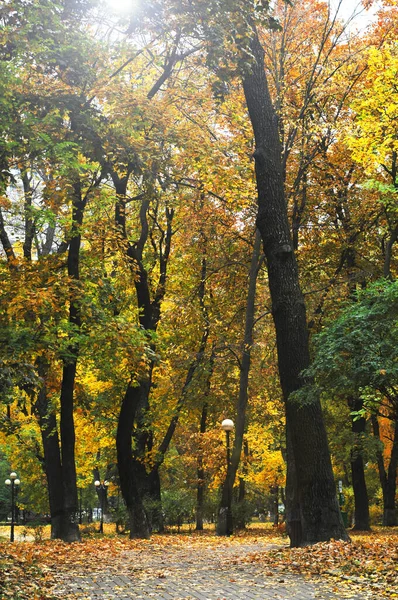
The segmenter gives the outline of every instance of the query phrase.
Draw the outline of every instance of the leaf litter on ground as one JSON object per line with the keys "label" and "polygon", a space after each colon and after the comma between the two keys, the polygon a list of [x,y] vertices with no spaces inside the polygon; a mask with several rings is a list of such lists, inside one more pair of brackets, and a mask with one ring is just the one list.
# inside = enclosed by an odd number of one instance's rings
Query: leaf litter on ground
{"label": "leaf litter on ground", "polygon": [[[92,577],[108,572],[119,575],[138,576],[142,578],[156,576],[161,580],[168,576],[167,558],[173,553],[174,565],[185,564],[181,577],[187,569],[195,570],[195,558],[202,550],[216,553],[221,565],[228,562],[244,568],[245,564],[250,563],[258,565],[264,576],[275,577],[276,583],[285,574],[298,574],[328,583],[332,591],[338,591],[340,598],[347,598],[358,592],[368,598],[398,598],[398,528],[380,528],[370,533],[351,533],[351,543],[332,540],[303,548],[289,549],[287,537],[278,529],[256,529],[252,528],[229,538],[218,537],[211,532],[155,535],[149,540],[130,540],[125,536],[106,535],[102,537],[91,537],[79,543],[68,544],[53,540],[33,543],[29,541],[11,543],[7,542],[0,543],[0,600],[54,600],[54,590],[66,579],[86,575]],[[88,598],[80,593],[67,595],[70,600]],[[241,546],[245,546],[245,553],[233,553]]]}
{"label": "leaf litter on ground", "polygon": [[369,595],[370,598],[398,598],[398,528],[376,528],[371,532],[350,532],[351,542],[345,542],[334,540],[327,542],[322,542],[302,548],[291,548],[283,547],[265,552],[251,553],[243,560],[260,564],[269,574],[274,569],[281,572],[326,578],[339,585],[338,592],[344,597],[341,584],[351,587]]}

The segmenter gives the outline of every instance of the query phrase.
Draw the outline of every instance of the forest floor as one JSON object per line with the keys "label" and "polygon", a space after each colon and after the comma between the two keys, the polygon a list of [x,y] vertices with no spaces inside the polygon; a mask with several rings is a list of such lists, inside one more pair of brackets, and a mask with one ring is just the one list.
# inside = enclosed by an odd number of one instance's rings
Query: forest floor
{"label": "forest floor", "polygon": [[17,542],[11,543],[4,539],[10,529],[0,529],[0,533],[5,541],[0,541],[0,600],[50,600],[65,598],[72,600],[122,599],[189,600],[306,600],[315,599],[340,600],[344,598],[374,600],[398,597],[398,529],[377,528],[371,533],[351,533],[351,543],[333,541],[299,549],[288,549],[288,539],[280,531],[267,527],[253,527],[242,533],[223,539],[208,530],[202,533],[186,532],[155,535],[149,540],[130,540],[125,536],[116,536],[107,524],[104,536],[98,536],[93,528],[83,528],[83,543],[70,544],[44,539],[48,534],[48,528],[36,531],[36,541],[30,541],[34,536],[34,530],[15,529]]}

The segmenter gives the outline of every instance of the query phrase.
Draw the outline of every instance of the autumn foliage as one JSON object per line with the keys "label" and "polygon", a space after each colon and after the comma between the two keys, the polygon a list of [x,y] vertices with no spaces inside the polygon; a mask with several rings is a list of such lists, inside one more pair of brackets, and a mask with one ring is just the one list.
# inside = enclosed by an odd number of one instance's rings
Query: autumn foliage
{"label": "autumn foliage", "polygon": [[[321,2],[274,3],[231,1],[142,3],[137,12],[121,17],[96,2],[30,2],[10,0],[0,8],[0,418],[1,472],[17,471],[22,483],[16,503],[28,518],[51,515],[53,537],[75,542],[80,536],[77,520],[87,520],[97,506],[132,537],[147,537],[170,526],[214,520],[220,501],[220,490],[230,475],[221,420],[231,417],[238,425],[231,447],[234,469],[230,493],[235,522],[243,527],[254,517],[302,523],[306,499],[314,491],[312,466],[329,471],[322,500],[330,499],[330,515],[338,515],[334,480],[343,482],[348,524],[354,524],[358,473],[367,495],[365,523],[395,526],[398,459],[396,290],[398,222],[397,199],[398,187],[396,2],[386,0],[369,28],[358,32]],[[360,575],[372,579],[383,548],[393,553],[388,534],[373,541],[335,542],[289,555],[291,569],[315,571],[327,555],[321,571],[339,569],[348,575],[367,552],[369,557]],[[38,564],[51,591],[57,562],[78,566],[78,550],[47,542],[41,547],[5,547],[5,567],[32,573]],[[252,86],[258,64],[269,94],[275,161],[260,146],[253,107],[260,94]],[[99,548],[85,540],[80,552],[108,559],[133,543],[107,539]],[[269,199],[277,186],[284,223]],[[0,493],[1,515],[7,519],[10,497]],[[256,253],[256,223],[261,228],[263,247]],[[311,532],[311,541],[330,538],[329,532]],[[275,280],[290,286],[288,295],[276,290]],[[375,576],[393,589],[386,570]],[[96,491],[94,480],[109,481],[109,487]],[[274,556],[278,564],[287,559],[284,549]],[[321,451],[311,452],[316,439]],[[261,194],[260,181],[270,188]]]}

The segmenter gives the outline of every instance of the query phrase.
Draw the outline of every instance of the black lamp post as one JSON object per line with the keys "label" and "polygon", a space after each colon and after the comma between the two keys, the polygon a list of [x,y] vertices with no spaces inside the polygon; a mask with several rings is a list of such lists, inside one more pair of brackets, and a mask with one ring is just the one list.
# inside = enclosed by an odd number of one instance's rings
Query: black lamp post
{"label": "black lamp post", "polygon": [[222,429],[226,432],[226,447],[227,469],[227,475],[225,484],[227,489],[227,504],[226,527],[226,535],[229,536],[233,533],[232,505],[231,491],[228,479],[228,475],[230,470],[230,464],[231,460],[230,451],[230,434],[234,427],[234,422],[230,419],[224,419],[221,424]]}
{"label": "black lamp post", "polygon": [[100,498],[101,513],[100,518],[100,526],[99,533],[103,533],[103,526],[104,518],[103,520],[105,502],[105,498],[107,493],[107,489],[110,483],[106,480],[102,482],[98,480],[97,479],[94,483],[98,491]]}
{"label": "black lamp post", "polygon": [[9,478],[4,481],[7,486],[11,486],[11,522],[10,537],[10,541],[13,542],[14,540],[15,511],[16,487],[20,484],[20,480],[17,478],[17,474],[15,472],[11,472]]}

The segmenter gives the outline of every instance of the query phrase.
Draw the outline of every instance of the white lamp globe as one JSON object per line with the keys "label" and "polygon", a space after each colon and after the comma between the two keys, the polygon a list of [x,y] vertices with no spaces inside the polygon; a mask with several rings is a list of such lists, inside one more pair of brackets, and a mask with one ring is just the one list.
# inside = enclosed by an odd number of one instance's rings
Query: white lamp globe
{"label": "white lamp globe", "polygon": [[221,424],[222,429],[225,431],[232,431],[234,428],[234,424],[232,420],[230,419],[224,419]]}

